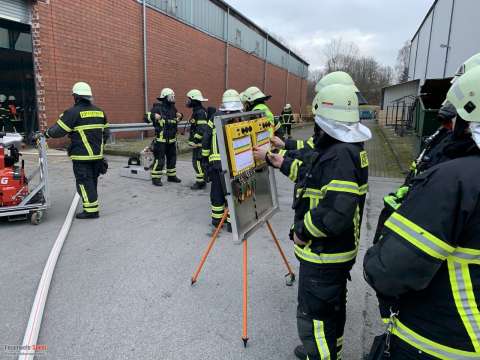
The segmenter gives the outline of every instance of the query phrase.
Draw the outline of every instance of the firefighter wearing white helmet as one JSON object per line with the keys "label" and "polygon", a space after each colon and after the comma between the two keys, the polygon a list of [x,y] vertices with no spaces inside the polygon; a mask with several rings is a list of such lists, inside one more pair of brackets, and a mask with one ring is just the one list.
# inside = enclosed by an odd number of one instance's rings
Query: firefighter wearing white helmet
{"label": "firefighter wearing white helmet", "polygon": [[190,127],[189,146],[193,147],[192,156],[192,162],[194,170],[196,174],[196,178],[195,182],[191,187],[192,190],[200,190],[206,188],[205,175],[205,171],[202,165],[202,140],[208,130],[208,119],[207,112],[202,103],[209,101],[203,95],[201,91],[197,89],[192,89],[187,94],[186,106],[192,109],[192,115],[190,121]]}
{"label": "firefighter wearing white helmet", "polygon": [[480,293],[479,262],[480,236],[480,208],[478,200],[480,196],[480,137],[478,133],[480,122],[480,67],[476,67],[458,78],[447,94],[447,100],[455,107],[458,114],[454,131],[456,140],[448,150],[455,154],[454,158],[438,165],[414,179],[408,196],[386,222],[385,227],[377,244],[368,250],[364,260],[364,274],[367,281],[375,290],[379,298],[389,303],[381,307],[381,315],[389,321],[390,341],[385,346],[392,360],[415,359],[478,359],[480,354],[478,293]]}
{"label": "firefighter wearing white helmet", "polygon": [[[222,168],[220,154],[218,150],[217,131],[214,122],[214,117],[235,113],[243,112],[243,105],[239,93],[233,89],[228,89],[223,95],[221,104],[217,113],[215,113],[209,121],[209,132],[203,137],[202,148],[203,162],[208,170],[208,176],[211,182],[210,201],[211,199],[211,223],[213,227],[217,227],[220,223],[224,213],[227,203],[222,182]],[[226,220],[227,231],[231,232],[230,216]]]}
{"label": "firefighter wearing white helmet", "polygon": [[352,77],[348,73],[341,71],[336,71],[328,74],[323,77],[317,84],[315,88],[316,93],[320,92],[320,90],[327,86],[333,85],[335,84],[339,84],[352,87],[353,90],[358,94],[359,90],[356,86]]}
{"label": "firefighter wearing white helmet", "polygon": [[107,116],[103,110],[92,103],[93,94],[90,86],[84,82],[79,82],[72,87],[72,94],[74,101],[74,106],[64,111],[59,117],[55,125],[46,130],[45,134],[46,138],[59,138],[68,135],[71,141],[68,152],[73,164],[73,169],[76,181],[76,186],[83,203],[83,212],[76,215],[77,219],[94,219],[99,217],[99,205],[97,187],[99,175],[106,173],[108,167],[103,154],[104,145],[109,136]]}
{"label": "firefighter wearing white helmet", "polygon": [[[150,119],[155,128],[154,155],[155,158],[151,173],[152,179],[152,184],[156,186],[163,186],[162,177],[166,173],[167,177],[167,182],[178,183],[182,181],[177,177],[176,166],[177,151],[176,146],[178,122],[181,117],[175,106],[175,92],[170,88],[164,88],[157,99],[158,101],[153,106],[150,112]],[[164,169],[166,164],[166,171]]]}
{"label": "firefighter wearing white helmet", "polygon": [[267,101],[271,99],[271,95],[265,95],[257,86],[252,86],[247,89],[242,93],[245,100],[245,105],[246,111],[263,111],[270,122],[272,126],[271,137],[276,136],[283,138],[284,134],[280,121],[276,120],[275,117],[270,109],[266,104]]}
{"label": "firefighter wearing white helmet", "polygon": [[255,149],[255,158],[265,159],[296,183],[294,205],[295,215],[290,237],[295,243],[295,253],[300,263],[300,276],[298,296],[297,326],[302,344],[295,349],[296,356],[301,359],[341,359],[344,327],[346,318],[346,283],[357,255],[360,238],[360,228],[368,184],[368,158],[363,143],[371,138],[371,133],[359,123],[358,99],[352,87],[341,85],[332,85],[322,89],[319,94],[315,120],[319,133],[313,150],[305,161],[275,154],[268,154],[260,149]]}
{"label": "firefighter wearing white helmet", "polygon": [[10,131],[9,116],[10,116],[7,101],[7,96],[3,94],[0,94],[0,131],[4,132],[6,131]]}

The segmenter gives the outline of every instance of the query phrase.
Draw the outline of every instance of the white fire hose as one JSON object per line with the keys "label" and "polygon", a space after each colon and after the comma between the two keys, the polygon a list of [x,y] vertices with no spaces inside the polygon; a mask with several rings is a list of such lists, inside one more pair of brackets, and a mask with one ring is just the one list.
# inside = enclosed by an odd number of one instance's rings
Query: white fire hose
{"label": "white fire hose", "polygon": [[54,270],[60,253],[71,226],[80,198],[77,192],[74,197],[64,223],[60,231],[48,258],[39,283],[30,315],[27,327],[22,344],[21,353],[18,358],[18,360],[32,360],[35,354],[35,346],[37,342],[42,320],[47,297]]}

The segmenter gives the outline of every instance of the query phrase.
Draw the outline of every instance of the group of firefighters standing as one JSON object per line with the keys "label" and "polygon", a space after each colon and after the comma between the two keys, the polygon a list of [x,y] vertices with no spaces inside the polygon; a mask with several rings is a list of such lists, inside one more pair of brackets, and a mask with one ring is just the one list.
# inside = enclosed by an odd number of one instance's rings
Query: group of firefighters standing
{"label": "group of firefighters standing", "polygon": [[[479,307],[480,267],[480,65],[480,53],[463,65],[453,83],[439,117],[442,126],[427,142],[425,149],[413,165],[404,185],[394,193],[387,195],[375,238],[364,259],[364,277],[377,293],[381,315],[388,327],[386,334],[376,338],[369,359],[480,359],[480,314]],[[290,235],[300,266],[297,319],[298,331],[302,344],[294,350],[299,359],[341,359],[346,316],[347,284],[360,245],[360,230],[368,188],[368,157],[363,145],[373,135],[359,120],[358,90],[351,77],[343,72],[333,72],[320,80],[312,106],[315,117],[314,135],[307,140],[282,139],[284,131],[266,104],[270,97],[254,86],[240,93],[227,89],[217,112],[202,105],[207,101],[198,89],[187,93],[187,106],[192,109],[190,144],[193,148],[193,165],[197,176],[192,190],[204,189],[207,177],[211,182],[212,225],[218,226],[227,206],[221,180],[221,164],[213,117],[245,111],[263,111],[272,123],[272,151],[254,148],[254,157],[265,160],[295,183],[294,220]],[[58,137],[69,134],[72,142],[68,152],[73,161],[78,192],[82,196],[84,212],[78,218],[98,218],[97,178],[106,168],[103,158],[103,146],[108,133],[108,123],[104,112],[92,103],[92,91],[86,83],[78,83],[73,88],[74,106],[63,113],[55,125],[45,132],[46,137]],[[164,88],[149,116],[156,130],[152,183],[160,187],[163,174],[169,182],[180,183],[176,171],[176,137],[179,115],[175,107],[175,95],[172,89]],[[285,106],[283,117],[291,120],[291,107]]]}

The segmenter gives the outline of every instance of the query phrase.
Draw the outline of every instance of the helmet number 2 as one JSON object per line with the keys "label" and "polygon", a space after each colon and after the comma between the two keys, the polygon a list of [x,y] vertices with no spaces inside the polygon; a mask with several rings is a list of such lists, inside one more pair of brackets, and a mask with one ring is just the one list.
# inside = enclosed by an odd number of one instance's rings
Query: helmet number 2
{"label": "helmet number 2", "polygon": [[3,185],[7,185],[9,180],[9,179],[8,177],[4,177],[0,179],[0,184]]}

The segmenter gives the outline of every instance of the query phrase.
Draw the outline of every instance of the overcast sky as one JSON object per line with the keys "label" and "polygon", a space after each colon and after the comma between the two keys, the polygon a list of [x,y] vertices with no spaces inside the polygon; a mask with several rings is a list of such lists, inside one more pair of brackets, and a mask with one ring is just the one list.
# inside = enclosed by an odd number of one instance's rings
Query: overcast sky
{"label": "overcast sky", "polygon": [[323,62],[322,47],[333,38],[341,38],[345,41],[351,41],[357,44],[364,55],[371,55],[377,58],[382,64],[395,66],[397,53],[405,41],[412,38],[434,0],[227,0],[227,2],[263,28],[279,35],[301,51],[301,55],[311,64],[310,70],[320,67]]}

